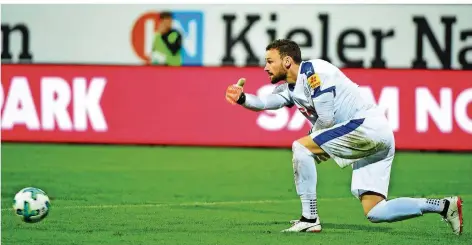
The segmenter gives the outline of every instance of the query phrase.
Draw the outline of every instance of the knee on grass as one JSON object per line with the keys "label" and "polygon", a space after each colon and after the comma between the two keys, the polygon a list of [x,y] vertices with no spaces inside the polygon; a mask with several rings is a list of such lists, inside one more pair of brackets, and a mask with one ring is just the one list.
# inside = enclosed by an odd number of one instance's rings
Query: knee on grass
{"label": "knee on grass", "polygon": [[388,220],[388,212],[387,214],[388,210],[386,208],[386,202],[387,201],[383,200],[382,201],[378,203],[373,207],[369,210],[364,210],[364,214],[367,219],[371,222],[373,223],[377,223],[386,222],[386,217]]}

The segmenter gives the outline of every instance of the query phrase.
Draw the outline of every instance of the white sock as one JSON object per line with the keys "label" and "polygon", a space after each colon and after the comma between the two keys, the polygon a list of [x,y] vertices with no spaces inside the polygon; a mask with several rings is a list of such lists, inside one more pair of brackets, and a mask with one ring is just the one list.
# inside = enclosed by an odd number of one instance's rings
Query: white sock
{"label": "white sock", "polygon": [[317,176],[316,167],[313,155],[308,149],[301,144],[295,141],[292,146],[293,155],[292,162],[293,162],[294,176],[297,193],[300,197],[302,205],[302,214],[304,218],[310,219],[314,219],[318,217],[317,208],[316,194]]}
{"label": "white sock", "polygon": [[440,199],[422,198],[418,198],[418,202],[423,213],[441,213],[444,209],[446,201],[445,199]]}
{"label": "white sock", "polygon": [[317,209],[317,202],[316,197],[307,197],[306,195],[301,197],[302,209],[302,216],[308,219],[315,219],[317,216],[318,218]]}
{"label": "white sock", "polygon": [[446,200],[442,199],[411,198],[407,197],[400,197],[388,201],[384,200],[380,202],[374,207],[368,213],[367,217],[370,221],[375,223],[382,222],[395,222],[413,218],[421,216],[425,213],[440,213],[445,209]]}

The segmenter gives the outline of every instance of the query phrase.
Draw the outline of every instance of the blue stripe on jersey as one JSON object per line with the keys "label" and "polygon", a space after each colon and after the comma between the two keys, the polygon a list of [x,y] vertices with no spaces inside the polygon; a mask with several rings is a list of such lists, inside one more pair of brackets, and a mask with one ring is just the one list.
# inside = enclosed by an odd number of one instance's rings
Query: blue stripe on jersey
{"label": "blue stripe on jersey", "polygon": [[348,134],[356,129],[363,123],[365,119],[363,118],[361,119],[356,119],[350,120],[347,124],[331,129],[327,130],[324,132],[318,135],[313,139],[315,143],[319,146],[320,146],[327,142],[331,140],[342,136]]}
{"label": "blue stripe on jersey", "polygon": [[314,98],[318,97],[319,96],[324,93],[333,92],[335,98],[336,94],[335,86],[332,86],[323,90],[320,89],[321,86],[318,86],[314,91],[311,97]]}
{"label": "blue stripe on jersey", "polygon": [[312,63],[310,62],[303,62],[301,66],[300,73],[301,74],[305,74],[307,77],[308,78],[315,74],[314,68]]}

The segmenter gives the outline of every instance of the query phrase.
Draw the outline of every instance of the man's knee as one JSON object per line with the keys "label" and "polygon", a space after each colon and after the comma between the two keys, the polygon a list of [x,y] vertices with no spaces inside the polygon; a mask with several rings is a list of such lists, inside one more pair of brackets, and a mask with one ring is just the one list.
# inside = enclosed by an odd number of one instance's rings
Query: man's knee
{"label": "man's knee", "polygon": [[[292,143],[292,152],[294,153],[298,152],[299,153],[305,154],[312,155],[312,154],[308,148],[297,140]],[[294,158],[295,157],[299,154],[294,154]]]}
{"label": "man's knee", "polygon": [[312,153],[317,155],[319,154],[323,154],[325,153],[324,150],[320,149],[322,148],[316,144],[310,136],[307,136],[303,137],[294,142],[294,145],[296,141],[307,149]]}
{"label": "man's knee", "polygon": [[300,148],[304,146],[297,141],[294,141],[292,144],[292,152],[294,152],[298,150]]}
{"label": "man's knee", "polygon": [[384,198],[383,195],[377,193],[371,192],[367,192],[361,196],[361,201],[363,208],[365,217],[370,221],[373,223],[376,223],[381,222],[384,210],[385,202],[386,204],[385,197]]}
{"label": "man's knee", "polygon": [[383,200],[369,210],[368,211],[364,210],[365,215],[368,220],[373,223],[377,223],[384,222],[386,214],[385,206],[386,202],[387,201]]}

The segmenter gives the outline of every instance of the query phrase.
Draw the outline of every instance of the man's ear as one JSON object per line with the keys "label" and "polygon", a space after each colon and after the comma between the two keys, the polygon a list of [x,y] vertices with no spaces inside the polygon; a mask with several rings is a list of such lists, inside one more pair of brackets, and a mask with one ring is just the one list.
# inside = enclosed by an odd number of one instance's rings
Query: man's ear
{"label": "man's ear", "polygon": [[289,69],[291,66],[291,61],[289,57],[288,56],[284,58],[284,65],[286,69]]}

